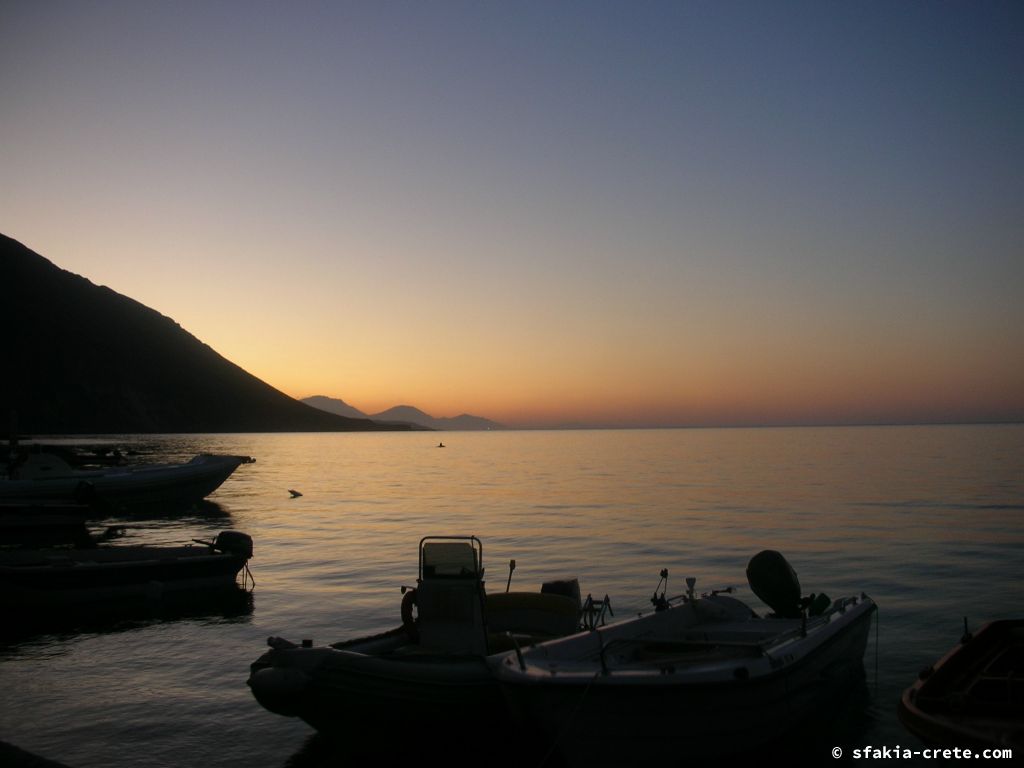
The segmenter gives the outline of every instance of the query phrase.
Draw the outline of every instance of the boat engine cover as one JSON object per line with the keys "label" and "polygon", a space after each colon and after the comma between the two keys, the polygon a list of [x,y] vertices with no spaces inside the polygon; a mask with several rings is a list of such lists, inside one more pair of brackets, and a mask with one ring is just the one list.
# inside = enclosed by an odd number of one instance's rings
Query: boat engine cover
{"label": "boat engine cover", "polygon": [[251,536],[242,532],[229,530],[220,532],[217,537],[214,543],[214,549],[224,552],[228,552],[249,559],[253,556],[253,541]]}
{"label": "boat engine cover", "polygon": [[542,583],[541,594],[551,594],[564,596],[573,600],[579,610],[582,605],[581,591],[577,577],[568,579],[553,580]]}
{"label": "boat engine cover", "polygon": [[797,574],[785,558],[779,552],[772,550],[764,550],[753,557],[748,564],[746,572],[749,585],[754,593],[780,617],[789,618],[800,618],[800,613],[801,590]]}

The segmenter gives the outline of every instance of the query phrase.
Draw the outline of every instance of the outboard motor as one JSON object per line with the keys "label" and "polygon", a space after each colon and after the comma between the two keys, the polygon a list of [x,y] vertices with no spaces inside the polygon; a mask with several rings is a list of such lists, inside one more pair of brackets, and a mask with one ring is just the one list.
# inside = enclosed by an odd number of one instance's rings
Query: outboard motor
{"label": "outboard motor", "polygon": [[223,552],[232,554],[243,557],[247,560],[253,557],[253,541],[252,537],[242,532],[229,530],[220,532],[213,544],[213,549]]}
{"label": "outboard motor", "polygon": [[563,596],[572,600],[578,609],[582,606],[582,602],[580,586],[577,578],[571,578],[572,579],[555,580],[544,582],[541,587],[541,594],[553,594]]}
{"label": "outboard motor", "polygon": [[756,596],[771,608],[777,616],[784,618],[800,618],[802,596],[797,574],[788,562],[778,551],[764,550],[753,557],[748,564],[746,572],[749,585]]}

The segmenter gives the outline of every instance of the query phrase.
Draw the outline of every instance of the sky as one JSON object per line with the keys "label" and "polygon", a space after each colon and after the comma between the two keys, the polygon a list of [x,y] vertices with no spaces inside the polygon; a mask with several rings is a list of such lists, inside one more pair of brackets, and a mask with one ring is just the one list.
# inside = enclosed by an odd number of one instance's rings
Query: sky
{"label": "sky", "polygon": [[292,396],[328,395],[371,413],[408,403],[439,417],[471,412],[513,426],[580,424],[611,426],[813,424],[1024,420],[1024,6],[1014,2],[146,2],[3,2],[0,9],[0,229],[57,264],[156,309],[245,369]]}

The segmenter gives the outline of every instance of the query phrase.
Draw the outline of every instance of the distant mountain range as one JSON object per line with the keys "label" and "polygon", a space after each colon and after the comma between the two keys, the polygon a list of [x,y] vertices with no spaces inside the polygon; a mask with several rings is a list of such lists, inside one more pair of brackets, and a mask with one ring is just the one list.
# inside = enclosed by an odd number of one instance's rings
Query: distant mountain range
{"label": "distant mountain range", "polygon": [[0,325],[4,330],[1,356],[4,373],[0,378],[0,434],[8,433],[15,421],[21,434],[71,434],[392,430],[408,426],[377,423],[367,418],[331,414],[293,399],[235,365],[164,316],[131,299],[60,268],[13,239],[0,234]]}
{"label": "distant mountain range", "polygon": [[412,425],[434,430],[468,431],[481,430],[504,429],[503,425],[486,418],[465,414],[450,418],[436,418],[413,406],[399,405],[380,413],[368,415],[339,399],[318,395],[302,399],[302,402],[325,411],[350,418],[368,418],[381,423]]}

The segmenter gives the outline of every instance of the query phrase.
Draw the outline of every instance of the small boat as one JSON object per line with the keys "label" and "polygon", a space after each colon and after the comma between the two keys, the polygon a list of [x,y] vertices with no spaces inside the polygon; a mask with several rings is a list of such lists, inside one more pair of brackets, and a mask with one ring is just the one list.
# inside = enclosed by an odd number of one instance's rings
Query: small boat
{"label": "small boat", "polygon": [[214,541],[193,540],[200,546],[115,546],[86,549],[53,549],[33,550],[15,549],[0,551],[0,605],[17,612],[35,613],[56,608],[73,607],[92,602],[128,599],[159,599],[171,593],[234,586],[240,571],[244,569],[246,581],[251,578],[247,564],[253,553],[253,541],[248,535],[237,531],[221,531]]}
{"label": "small boat", "polygon": [[0,501],[27,502],[37,500],[71,503],[86,503],[116,509],[150,505],[188,505],[199,501],[215,491],[240,465],[253,462],[253,458],[242,456],[199,454],[186,463],[144,464],[77,469],[55,453],[41,451],[27,451],[8,464],[6,475],[0,475]]}
{"label": "small boat", "polygon": [[[492,663],[512,712],[530,728],[539,728],[567,761],[588,765],[607,761],[625,764],[679,759],[680,754],[711,756],[755,748],[776,741],[811,717],[820,706],[863,676],[863,657],[875,603],[864,594],[831,601],[814,596],[802,600],[796,575],[779,553],[767,551],[752,559],[747,574],[755,593],[774,610],[762,618],[743,602],[720,591],[697,597],[691,579],[687,593],[676,598],[655,597],[656,611],[584,633],[509,652]],[[679,741],[680,728],[692,736]]]}
{"label": "small boat", "polygon": [[1006,747],[1024,751],[1024,619],[987,622],[974,634],[968,633],[965,618],[965,630],[960,642],[935,664],[923,669],[917,681],[902,694],[898,711],[900,719],[907,729],[928,744],[984,749]]}
{"label": "small boat", "polygon": [[540,592],[510,592],[511,570],[505,593],[488,594],[484,589],[481,541],[471,537],[425,537],[419,543],[419,573],[415,589],[403,588],[402,625],[384,633],[319,647],[306,640],[300,645],[276,637],[268,638],[270,649],[252,664],[248,684],[258,702],[273,713],[301,718],[318,730],[330,732],[346,726],[353,733],[406,719],[420,727],[435,717],[450,722],[459,717],[478,718],[484,713],[501,714],[506,710],[486,657],[516,647],[570,634],[602,622],[609,607],[607,599],[582,603],[576,579],[546,583]]}

